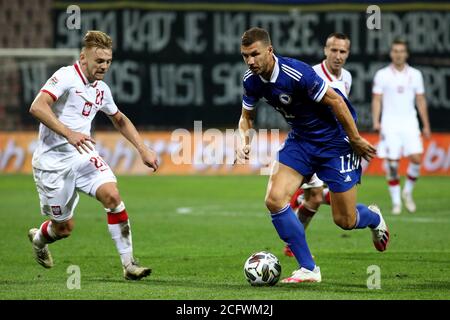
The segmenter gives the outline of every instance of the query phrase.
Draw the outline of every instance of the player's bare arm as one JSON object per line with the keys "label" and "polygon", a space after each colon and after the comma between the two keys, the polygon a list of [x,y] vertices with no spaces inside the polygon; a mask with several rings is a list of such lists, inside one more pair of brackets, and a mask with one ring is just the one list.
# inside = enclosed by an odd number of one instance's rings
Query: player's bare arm
{"label": "player's bare arm", "polygon": [[416,98],[417,107],[421,121],[422,121],[423,127],[422,131],[425,138],[427,138],[427,139],[431,137],[431,129],[428,114],[426,99],[424,94],[418,94],[417,93]]}
{"label": "player's bare arm", "polygon": [[379,132],[381,128],[380,119],[381,111],[381,107],[382,95],[380,94],[373,94],[372,97],[372,117],[373,129],[375,132]]}
{"label": "player's bare arm", "polygon": [[320,102],[331,107],[335,115],[338,120],[342,125],[348,136],[353,149],[357,154],[361,156],[369,162],[375,155],[376,150],[374,146],[370,144],[367,140],[361,137],[357,129],[356,125],[348,108],[345,102],[340,95],[339,95],[331,88],[329,88]]}
{"label": "player's bare arm", "polygon": [[250,145],[252,137],[251,134],[251,130],[249,130],[253,128],[253,123],[255,112],[254,110],[248,110],[242,107],[242,111],[238,126],[239,128],[239,132],[241,139],[241,148],[236,149],[236,163],[240,164],[245,163],[245,160],[249,160],[250,149]]}
{"label": "player's bare arm", "polygon": [[149,167],[154,169],[155,172],[158,168],[159,164],[158,163],[157,156],[156,152],[147,147],[140,136],[132,122],[120,111],[114,115],[109,117],[117,130],[129,141],[133,144],[139,153],[144,164]]}
{"label": "player's bare arm", "polygon": [[51,108],[54,102],[53,98],[48,94],[44,92],[40,92],[36,97],[31,106],[29,111],[32,115],[49,128],[58,134],[66,138],[71,145],[72,145],[81,153],[84,151],[88,153],[94,148],[87,142],[89,141],[95,143],[95,140],[89,136],[82,133],[73,131],[67,127],[60,121],[58,119],[54,113]]}

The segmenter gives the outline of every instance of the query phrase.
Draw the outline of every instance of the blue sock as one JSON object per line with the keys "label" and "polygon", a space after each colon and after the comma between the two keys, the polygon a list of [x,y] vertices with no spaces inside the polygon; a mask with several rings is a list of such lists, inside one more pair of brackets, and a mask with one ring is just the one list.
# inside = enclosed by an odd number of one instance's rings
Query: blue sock
{"label": "blue sock", "polygon": [[272,218],[272,222],[280,237],[283,240],[287,243],[294,254],[300,266],[312,271],[315,267],[315,263],[312,257],[306,241],[304,226],[302,225],[289,204],[288,203],[285,207],[275,214],[271,214]]}
{"label": "blue sock", "polygon": [[380,216],[374,212],[372,211],[366,206],[362,204],[357,204],[356,209],[356,217],[357,219],[355,229],[359,229],[366,228],[367,226],[371,228],[374,228],[378,226],[380,222]]}

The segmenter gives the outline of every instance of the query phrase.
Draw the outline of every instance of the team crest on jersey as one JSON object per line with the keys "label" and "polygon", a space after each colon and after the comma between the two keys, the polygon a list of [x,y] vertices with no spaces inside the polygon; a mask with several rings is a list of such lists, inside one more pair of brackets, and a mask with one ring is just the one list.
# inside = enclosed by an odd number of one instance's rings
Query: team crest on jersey
{"label": "team crest on jersey", "polygon": [[288,94],[283,93],[279,95],[279,98],[280,102],[286,105],[291,103],[292,99]]}
{"label": "team crest on jersey", "polygon": [[51,210],[53,215],[56,216],[60,216],[62,213],[61,207],[59,206],[51,206]]}
{"label": "team crest on jersey", "polygon": [[85,116],[89,116],[92,109],[92,103],[88,102],[85,102],[85,104],[83,108],[82,115]]}

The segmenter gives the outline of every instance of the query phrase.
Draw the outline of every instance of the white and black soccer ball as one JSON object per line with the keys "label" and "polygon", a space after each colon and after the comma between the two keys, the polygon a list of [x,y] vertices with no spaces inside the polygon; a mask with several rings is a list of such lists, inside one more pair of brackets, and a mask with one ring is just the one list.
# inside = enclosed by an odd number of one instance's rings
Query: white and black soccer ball
{"label": "white and black soccer ball", "polygon": [[244,273],[247,280],[251,285],[256,286],[272,286],[276,284],[279,280],[281,276],[281,265],[277,257],[271,253],[264,251],[252,254],[246,261],[244,265]]}

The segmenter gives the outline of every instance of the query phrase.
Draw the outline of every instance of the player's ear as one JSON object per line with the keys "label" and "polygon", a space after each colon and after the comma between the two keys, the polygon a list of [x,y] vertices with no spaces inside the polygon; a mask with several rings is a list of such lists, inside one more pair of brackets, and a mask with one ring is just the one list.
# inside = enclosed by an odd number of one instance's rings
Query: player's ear
{"label": "player's ear", "polygon": [[84,62],[86,58],[86,53],[85,48],[82,48],[81,52],[80,53],[80,59],[79,57],[80,63],[84,63]]}

